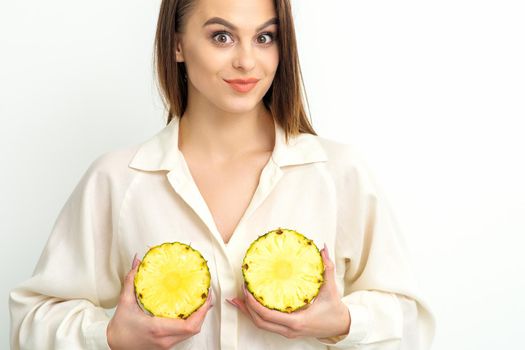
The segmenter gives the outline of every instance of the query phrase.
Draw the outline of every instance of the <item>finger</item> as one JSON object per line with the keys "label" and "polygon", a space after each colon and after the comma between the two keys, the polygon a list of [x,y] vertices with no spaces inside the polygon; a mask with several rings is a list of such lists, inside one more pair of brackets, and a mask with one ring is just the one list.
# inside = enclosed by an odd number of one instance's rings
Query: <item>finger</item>
{"label": "finger", "polygon": [[335,282],[335,266],[331,259],[330,259],[327,246],[326,247],[326,243],[321,251],[321,255],[323,260],[324,267],[324,271],[323,275],[324,281],[319,292],[318,298],[322,298],[324,296],[328,294],[332,294],[337,295],[336,287]]}
{"label": "finger", "polygon": [[124,281],[124,285],[120,294],[120,299],[119,303],[127,305],[134,309],[136,311],[142,312],[138,303],[137,299],[135,295],[135,286],[134,282],[136,274],[140,264],[140,260],[135,256],[133,259],[131,270],[128,273]]}
{"label": "finger", "polygon": [[243,290],[245,297],[245,302],[246,306],[258,315],[262,319],[270,322],[279,324],[288,327],[292,325],[296,322],[297,318],[297,313],[290,314],[274,310],[269,309],[259,303],[251,293],[243,286]]}
{"label": "finger", "polygon": [[324,245],[324,247],[321,251],[321,254],[325,268],[325,275],[328,270],[328,273],[333,273],[334,264],[333,263],[329,256],[329,250],[325,243]]}
{"label": "finger", "polygon": [[261,318],[259,314],[247,306],[244,301],[237,299],[232,300],[238,308],[241,309],[244,314],[251,319],[254,324],[259,328],[273,332],[289,338],[295,337],[297,336],[294,331],[290,328],[286,326],[268,321]]}
{"label": "finger", "polygon": [[140,260],[135,256],[132,264],[132,268],[126,276],[121,294],[121,301],[125,302],[130,303],[136,304],[136,300],[134,286],[134,279],[137,271],[140,264]]}
{"label": "finger", "polygon": [[132,269],[134,269],[140,264],[140,260],[137,257],[137,252],[134,256],[132,263]]}

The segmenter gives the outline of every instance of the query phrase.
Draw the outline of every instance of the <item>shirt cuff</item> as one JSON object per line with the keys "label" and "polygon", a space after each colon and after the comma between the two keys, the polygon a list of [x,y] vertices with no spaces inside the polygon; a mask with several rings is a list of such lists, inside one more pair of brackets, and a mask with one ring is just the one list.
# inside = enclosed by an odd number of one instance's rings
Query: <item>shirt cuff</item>
{"label": "shirt cuff", "polygon": [[111,350],[107,341],[107,333],[106,333],[109,320],[100,321],[96,322],[89,326],[85,332],[85,341],[88,349],[93,350]]}
{"label": "shirt cuff", "polygon": [[354,345],[364,340],[367,335],[370,319],[370,314],[366,306],[355,304],[344,304],[347,306],[350,316],[351,323],[349,333],[345,335],[336,336],[324,338],[317,338],[317,340],[326,345],[336,348],[342,348]]}

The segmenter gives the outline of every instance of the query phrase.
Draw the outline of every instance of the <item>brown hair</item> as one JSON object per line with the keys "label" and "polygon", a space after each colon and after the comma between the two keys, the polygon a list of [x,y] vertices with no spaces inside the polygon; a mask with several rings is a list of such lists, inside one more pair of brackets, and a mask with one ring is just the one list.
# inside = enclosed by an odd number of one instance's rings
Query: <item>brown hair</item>
{"label": "brown hair", "polygon": [[[293,19],[289,0],[273,0],[279,23],[278,28],[277,43],[279,51],[279,64],[272,84],[263,98],[263,103],[270,112],[277,123],[284,129],[287,141],[290,135],[296,135],[300,133],[308,133],[317,135],[307,117],[304,106],[303,98],[306,94],[299,62]],[[157,26],[155,41],[154,63],[164,104],[168,110],[167,124],[171,121],[174,115],[182,117],[187,105],[188,92],[184,62],[176,62],[175,54],[176,40],[176,33],[182,31],[189,13],[196,4],[196,0],[163,0],[161,4]]]}

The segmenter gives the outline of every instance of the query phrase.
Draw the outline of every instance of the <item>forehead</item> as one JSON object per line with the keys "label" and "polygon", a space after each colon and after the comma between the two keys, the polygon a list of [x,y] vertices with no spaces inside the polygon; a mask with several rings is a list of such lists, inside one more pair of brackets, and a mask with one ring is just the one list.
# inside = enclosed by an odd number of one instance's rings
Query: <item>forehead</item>
{"label": "forehead", "polygon": [[213,17],[220,17],[230,22],[241,29],[252,29],[257,27],[267,20],[276,16],[274,0],[197,0],[193,15],[190,21],[197,25],[201,26],[209,19]]}

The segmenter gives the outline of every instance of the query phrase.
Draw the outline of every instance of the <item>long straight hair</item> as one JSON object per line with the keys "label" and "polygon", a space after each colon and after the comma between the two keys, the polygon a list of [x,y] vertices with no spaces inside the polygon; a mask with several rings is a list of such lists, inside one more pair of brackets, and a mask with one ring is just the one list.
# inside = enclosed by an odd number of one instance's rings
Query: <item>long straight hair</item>
{"label": "long straight hair", "polygon": [[[279,23],[278,28],[277,42],[279,53],[279,63],[272,84],[263,98],[263,103],[274,119],[285,131],[286,141],[292,136],[302,133],[316,134],[307,116],[304,106],[303,95],[308,106],[299,59],[295,31],[291,8],[289,0],[274,0],[275,7]],[[181,117],[186,109],[188,97],[187,74],[184,62],[176,62],[175,53],[177,42],[176,32],[182,32],[188,16],[198,0],[163,0],[160,7],[154,46],[154,63],[160,88],[160,93],[168,113],[167,124],[172,120],[173,116]]]}

